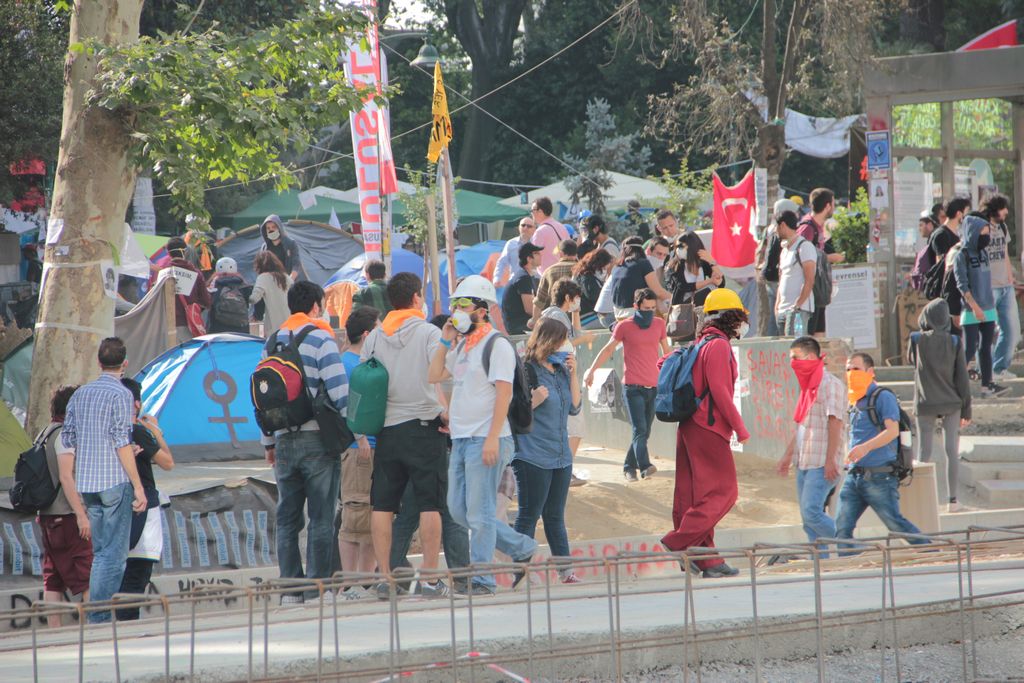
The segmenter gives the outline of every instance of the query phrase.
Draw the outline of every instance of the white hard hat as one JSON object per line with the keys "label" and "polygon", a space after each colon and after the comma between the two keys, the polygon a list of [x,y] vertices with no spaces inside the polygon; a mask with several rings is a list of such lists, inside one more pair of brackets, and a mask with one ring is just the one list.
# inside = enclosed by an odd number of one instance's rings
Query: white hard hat
{"label": "white hard hat", "polygon": [[463,297],[480,299],[497,304],[497,297],[494,285],[487,279],[479,275],[470,275],[462,279],[451,296],[452,299]]}
{"label": "white hard hat", "polygon": [[781,198],[775,202],[773,209],[773,214],[776,215],[784,211],[791,211],[795,213],[799,213],[799,206],[793,200],[786,198]]}
{"label": "white hard hat", "polygon": [[237,274],[238,271],[237,262],[232,257],[221,257],[216,264],[216,273]]}

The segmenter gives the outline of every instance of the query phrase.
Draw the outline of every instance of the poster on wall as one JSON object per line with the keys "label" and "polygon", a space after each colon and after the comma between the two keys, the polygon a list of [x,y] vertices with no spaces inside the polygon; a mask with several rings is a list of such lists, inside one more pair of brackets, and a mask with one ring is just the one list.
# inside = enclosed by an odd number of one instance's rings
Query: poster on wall
{"label": "poster on wall", "polygon": [[851,339],[855,350],[878,349],[877,319],[875,313],[875,301],[874,272],[872,266],[833,268],[833,292],[832,301],[826,309],[826,328],[828,337]]}
{"label": "poster on wall", "polygon": [[920,172],[906,172],[896,171],[893,177],[893,182],[896,257],[913,258],[925,243],[918,233],[918,222],[921,214],[929,210],[932,203],[931,189],[932,185],[932,174]]}

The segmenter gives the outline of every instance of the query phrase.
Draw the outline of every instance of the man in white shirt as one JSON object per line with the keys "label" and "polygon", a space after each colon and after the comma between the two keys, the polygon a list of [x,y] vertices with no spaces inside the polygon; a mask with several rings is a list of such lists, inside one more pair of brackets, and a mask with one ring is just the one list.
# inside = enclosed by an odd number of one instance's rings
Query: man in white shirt
{"label": "man in white shirt", "polygon": [[783,211],[776,218],[776,230],[783,244],[779,265],[780,273],[779,286],[775,306],[775,311],[779,332],[785,336],[801,337],[808,332],[808,324],[814,309],[814,302],[812,293],[817,262],[817,252],[815,246],[797,234],[798,219],[793,211]]}
{"label": "man in white shirt", "polygon": [[520,245],[530,241],[536,229],[536,223],[532,217],[526,216],[521,219],[518,224],[519,236],[507,241],[495,266],[492,282],[496,288],[505,287],[518,267],[518,254]]}

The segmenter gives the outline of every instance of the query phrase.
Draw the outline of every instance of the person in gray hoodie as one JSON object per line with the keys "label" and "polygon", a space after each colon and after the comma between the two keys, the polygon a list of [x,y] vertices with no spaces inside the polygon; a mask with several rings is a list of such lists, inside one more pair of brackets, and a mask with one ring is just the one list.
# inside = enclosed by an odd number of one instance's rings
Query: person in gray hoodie
{"label": "person in gray hoodie", "polygon": [[935,299],[926,305],[919,317],[920,332],[915,332],[910,335],[909,359],[915,368],[915,382],[914,403],[919,446],[918,459],[922,462],[932,462],[934,437],[937,420],[941,420],[947,463],[948,512],[954,512],[960,509],[957,499],[960,430],[971,422],[971,394],[963,346],[959,337],[951,333],[951,320],[948,305],[943,299]]}
{"label": "person in gray hoodie", "polygon": [[286,235],[281,218],[277,215],[273,214],[266,217],[261,225],[261,234],[265,242],[259,251],[271,251],[282,263],[286,272],[294,283],[304,279],[299,249],[295,241]]}
{"label": "person in gray hoodie", "polygon": [[962,246],[954,258],[953,269],[957,288],[963,298],[964,308],[960,321],[964,333],[967,358],[972,358],[977,350],[982,386],[981,397],[992,397],[1005,392],[1006,388],[995,384],[992,375],[992,354],[995,331],[996,312],[987,247],[990,241],[990,224],[983,219],[969,214],[961,224]]}
{"label": "person in gray hoodie", "polygon": [[[420,515],[419,529],[423,555],[422,568],[429,571],[437,571],[442,531],[441,512],[446,509],[448,465],[446,436],[440,430],[447,420],[442,418],[443,409],[433,385],[427,380],[430,361],[441,344],[441,331],[426,321],[422,308],[422,281],[413,273],[398,273],[387,283],[387,295],[394,309],[387,314],[381,325],[368,334],[361,350],[361,361],[373,357],[387,369],[389,380],[384,425],[377,437],[373,466],[370,499],[372,508],[371,531],[379,573],[389,574],[393,519],[400,507],[407,484],[411,484]],[[420,593],[427,597],[441,597],[449,591],[439,578],[436,582],[420,581]],[[388,599],[392,584],[384,582],[377,586],[378,597]]]}

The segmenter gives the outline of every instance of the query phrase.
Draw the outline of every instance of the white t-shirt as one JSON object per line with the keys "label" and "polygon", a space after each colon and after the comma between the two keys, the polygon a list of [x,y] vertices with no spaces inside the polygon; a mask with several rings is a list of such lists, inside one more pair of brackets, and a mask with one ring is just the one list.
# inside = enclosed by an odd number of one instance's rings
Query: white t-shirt
{"label": "white t-shirt", "polygon": [[[802,238],[798,237],[793,245],[783,248],[780,257],[779,303],[777,313],[787,312],[794,308],[804,285],[803,263],[809,261],[816,264],[817,251],[813,244]],[[814,298],[812,293],[800,307],[801,311],[814,312]]]}
{"label": "white t-shirt", "polygon": [[[491,336],[500,334],[496,330],[475,344],[468,353],[463,351],[460,342],[447,354],[446,367],[451,374],[453,387],[449,411],[451,438],[486,437],[490,430],[496,396],[494,381],[513,382],[516,362],[514,347],[503,339],[497,339],[493,342],[488,374],[484,373],[482,353]],[[511,436],[511,430],[506,417],[500,436]]]}

